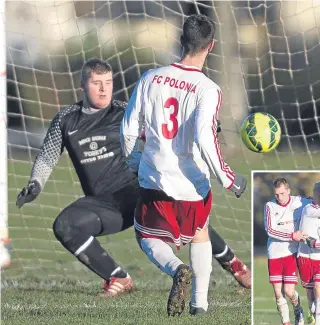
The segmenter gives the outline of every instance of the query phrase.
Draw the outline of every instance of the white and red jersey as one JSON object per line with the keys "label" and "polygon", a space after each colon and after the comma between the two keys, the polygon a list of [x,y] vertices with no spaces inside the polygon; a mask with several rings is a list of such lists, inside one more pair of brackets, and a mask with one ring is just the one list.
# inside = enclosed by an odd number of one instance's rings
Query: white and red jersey
{"label": "white and red jersey", "polygon": [[320,206],[313,203],[310,203],[303,208],[300,225],[300,230],[303,230],[308,236],[317,239],[316,243],[315,248],[311,248],[305,243],[300,243],[299,248],[298,256],[308,257],[315,260],[320,260]]}
{"label": "white and red jersey", "polygon": [[302,210],[304,206],[311,202],[311,199],[299,196],[290,196],[288,203],[283,205],[274,200],[267,202],[264,211],[264,219],[265,229],[268,235],[268,241],[267,248],[268,258],[278,258],[288,256],[297,253],[299,244],[298,242],[292,240],[292,234],[299,229],[299,227]]}
{"label": "white and red jersey", "polygon": [[168,195],[177,200],[196,201],[201,200],[206,197],[210,188],[210,172],[215,175],[225,188],[230,188],[233,184],[235,176],[233,172],[223,159],[221,153],[216,131],[217,127],[217,121],[222,99],[221,91],[218,85],[203,74],[198,68],[175,63],[168,66],[150,70],[141,77],[129,101],[121,127],[121,142],[124,153],[128,158],[129,166],[135,166],[134,159],[137,157],[131,157],[143,124],[146,140],[139,167],[139,182],[142,187],[151,189],[162,190]]}

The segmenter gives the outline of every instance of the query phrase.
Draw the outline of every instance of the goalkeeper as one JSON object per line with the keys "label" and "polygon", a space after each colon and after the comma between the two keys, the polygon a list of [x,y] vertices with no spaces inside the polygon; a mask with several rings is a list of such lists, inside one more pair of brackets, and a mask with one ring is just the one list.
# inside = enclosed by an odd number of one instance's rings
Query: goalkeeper
{"label": "goalkeeper", "polygon": [[[66,147],[80,181],[84,195],[64,209],[57,217],[53,225],[54,234],[61,244],[81,262],[98,275],[105,280],[104,287],[104,296],[115,296],[121,293],[131,291],[133,287],[133,281],[126,271],[110,256],[95,237],[114,234],[132,227],[134,222],[134,212],[139,192],[139,184],[136,176],[129,168],[122,153],[120,142],[120,126],[127,103],[113,99],[113,77],[111,65],[99,59],[90,59],[83,66],[81,76],[81,85],[84,95],[84,100],[63,109],[52,120],[40,151],[37,156],[32,169],[29,182],[18,195],[16,204],[20,208],[26,203],[33,201],[41,192],[52,171],[56,165],[62,152]],[[251,272],[233,253],[223,240],[213,229],[209,227],[213,255],[223,267],[231,273],[240,284],[247,288],[251,288]]]}

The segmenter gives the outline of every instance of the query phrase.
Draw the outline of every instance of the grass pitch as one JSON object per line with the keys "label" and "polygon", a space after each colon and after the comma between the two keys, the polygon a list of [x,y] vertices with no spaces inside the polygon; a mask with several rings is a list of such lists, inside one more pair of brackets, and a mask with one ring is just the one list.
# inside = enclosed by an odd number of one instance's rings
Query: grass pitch
{"label": "grass pitch", "polygon": [[[20,210],[15,207],[16,194],[26,183],[30,173],[31,163],[18,160],[9,160],[9,227],[12,249],[13,262],[9,269],[2,273],[2,324],[26,325],[41,324],[59,325],[68,324],[120,324],[124,325],[135,324],[184,324],[214,324],[247,325],[251,324],[251,292],[240,287],[215,261],[210,286],[210,309],[206,315],[195,318],[190,316],[188,302],[182,317],[167,318],[166,306],[172,280],[153,265],[140,250],[136,242],[133,228],[115,235],[99,238],[100,242],[117,261],[128,270],[135,282],[136,290],[131,294],[113,298],[102,298],[97,295],[102,291],[102,280],[83,266],[57,242],[52,231],[52,225],[55,218],[63,208],[76,199],[82,193],[69,161],[63,157],[40,196],[33,202],[26,205]],[[239,256],[250,266],[250,245],[251,239],[249,205],[249,192],[240,201],[230,194],[226,195],[224,190],[215,184],[214,189],[216,205],[213,211],[211,223],[236,251]],[[178,254],[182,260],[188,262],[188,248],[184,247]]]}
{"label": "grass pitch", "polygon": [[[188,306],[181,317],[169,318],[165,315],[167,299],[172,282],[170,278],[162,273],[149,262],[138,246],[132,229],[116,235],[101,238],[101,243],[129,272],[135,281],[136,291],[129,295],[108,299],[97,297],[102,288],[102,281],[96,276],[85,268],[55,240],[52,230],[52,223],[61,210],[82,194],[69,160],[64,155],[38,199],[19,210],[15,207],[15,199],[18,192],[27,182],[32,164],[12,156],[9,162],[9,228],[12,247],[12,255],[13,261],[11,267],[2,273],[2,324],[26,325],[41,324],[59,325],[70,324],[136,324],[184,324],[212,324],[245,325],[251,324],[251,293],[247,290],[241,290],[231,276],[214,263],[210,289],[210,306],[207,315],[195,318],[188,315]],[[250,196],[250,170],[255,169],[314,169],[320,166],[320,156],[296,155],[273,153],[266,155],[253,154],[247,151],[239,152],[231,159],[227,160],[236,171],[245,175],[249,181],[247,192],[239,200],[213,181],[213,205],[211,223],[240,257],[250,266],[251,233]],[[184,261],[188,261],[188,249],[184,247],[179,254]],[[261,304],[255,305],[258,311],[263,310],[265,302],[261,300]],[[269,305],[269,296],[262,296],[265,300]],[[272,298],[268,309],[273,310]],[[275,313],[274,321],[276,325],[278,320]],[[263,280],[267,286],[267,280]],[[266,317],[270,315],[265,312]]]}
{"label": "grass pitch", "polygon": [[210,299],[211,307],[207,315],[195,318],[188,315],[188,306],[182,316],[169,319],[166,315],[166,304],[171,282],[168,278],[159,276],[158,270],[154,269],[152,274],[147,275],[130,272],[135,277],[137,290],[131,294],[109,299],[97,297],[97,293],[101,287],[101,281],[95,280],[88,281],[53,279],[39,281],[31,277],[27,277],[22,281],[5,281],[3,290],[2,303],[2,324],[48,324],[52,325],[71,324],[120,324],[130,325],[143,324],[149,325],[168,324],[221,324],[250,325],[250,294],[241,292],[238,287],[217,270],[215,278],[220,279],[217,283],[211,282]]}

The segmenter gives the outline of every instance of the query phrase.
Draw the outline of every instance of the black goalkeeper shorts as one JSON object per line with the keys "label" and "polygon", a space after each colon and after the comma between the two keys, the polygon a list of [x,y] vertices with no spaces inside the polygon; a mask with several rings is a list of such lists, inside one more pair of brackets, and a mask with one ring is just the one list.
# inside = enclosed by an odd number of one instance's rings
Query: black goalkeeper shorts
{"label": "black goalkeeper shorts", "polygon": [[88,196],[82,197],[64,209],[57,218],[64,221],[65,227],[68,227],[82,229],[89,232],[92,236],[97,236],[114,234],[133,226],[134,222],[134,214],[137,201],[139,194],[139,186],[137,181],[130,184],[117,192],[113,194],[107,193],[103,196]]}

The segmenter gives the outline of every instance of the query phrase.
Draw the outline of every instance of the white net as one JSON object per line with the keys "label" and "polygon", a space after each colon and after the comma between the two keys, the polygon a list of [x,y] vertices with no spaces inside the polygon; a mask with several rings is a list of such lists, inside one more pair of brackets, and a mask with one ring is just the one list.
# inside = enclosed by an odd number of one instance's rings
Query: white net
{"label": "white net", "polygon": [[[319,146],[319,130],[318,115],[320,92],[318,56],[320,57],[319,35],[320,21],[320,3],[310,1],[287,2],[261,1],[215,2],[135,1],[44,1],[15,1],[7,3],[6,11],[8,112],[9,187],[9,230],[12,243],[13,265],[3,274],[9,277],[19,277],[28,274],[62,275],[74,273],[80,264],[55,240],[52,230],[52,222],[62,209],[81,195],[79,184],[68,157],[64,154],[38,199],[19,210],[14,206],[17,192],[27,183],[32,164],[50,121],[61,108],[81,99],[79,76],[81,67],[85,60],[94,57],[106,59],[112,65],[114,72],[114,98],[127,101],[136,82],[143,72],[149,69],[177,61],[180,56],[179,39],[184,18],[193,13],[203,13],[209,15],[216,23],[216,44],[214,50],[208,57],[204,72],[222,87],[223,95],[223,105],[220,112],[223,132],[220,138],[226,160],[236,172],[249,175],[251,169],[274,169],[317,168],[320,164],[317,153]],[[245,196],[239,200],[219,187],[214,180],[214,203],[211,224],[246,262],[250,263],[251,239],[250,204],[250,187]],[[267,155],[253,154],[242,146],[238,131],[241,120],[251,111],[267,111],[280,120],[284,134],[279,150]],[[133,231],[129,230],[123,234],[100,239],[112,254],[129,269],[146,262],[135,241]],[[80,274],[85,274],[80,267]]]}

